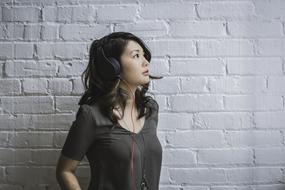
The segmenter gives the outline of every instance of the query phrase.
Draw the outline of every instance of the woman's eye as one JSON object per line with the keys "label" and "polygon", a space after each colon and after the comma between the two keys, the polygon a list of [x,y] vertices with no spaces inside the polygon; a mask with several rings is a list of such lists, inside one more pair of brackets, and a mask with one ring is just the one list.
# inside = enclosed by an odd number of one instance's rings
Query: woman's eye
{"label": "woman's eye", "polygon": [[[135,58],[137,55],[139,58],[139,54],[135,54],[133,57]],[[142,55],[145,57],[146,57],[146,54]]]}

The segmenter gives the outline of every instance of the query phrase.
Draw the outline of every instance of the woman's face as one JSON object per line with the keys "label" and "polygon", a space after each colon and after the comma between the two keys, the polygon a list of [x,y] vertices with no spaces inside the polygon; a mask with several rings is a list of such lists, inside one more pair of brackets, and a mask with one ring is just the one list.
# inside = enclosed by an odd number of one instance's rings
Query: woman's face
{"label": "woman's face", "polygon": [[137,86],[148,83],[150,79],[148,74],[146,74],[142,73],[149,69],[149,63],[144,56],[144,53],[142,48],[136,41],[130,40],[127,45],[121,57],[122,71],[122,77],[129,83],[134,86]]}

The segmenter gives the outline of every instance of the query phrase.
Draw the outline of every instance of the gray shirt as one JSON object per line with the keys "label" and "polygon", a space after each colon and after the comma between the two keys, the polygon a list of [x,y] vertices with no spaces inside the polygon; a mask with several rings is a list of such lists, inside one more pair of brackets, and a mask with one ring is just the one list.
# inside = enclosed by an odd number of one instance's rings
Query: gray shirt
{"label": "gray shirt", "polygon": [[157,127],[159,106],[155,100],[152,98],[148,103],[153,109],[152,114],[148,117],[146,117],[143,128],[138,133],[134,133],[113,123],[110,119],[101,113],[97,104],[89,105],[85,104],[80,106],[76,115],[76,118],[73,122],[70,128],[63,147],[61,153],[65,156],[75,160],[81,161],[86,154],[86,156],[90,165],[91,175],[88,190],[133,190],[133,180],[131,176],[131,166],[130,162],[131,158],[132,136],[133,134],[135,140],[134,147],[134,173],[136,190],[139,190],[142,178],[142,170],[144,158],[145,155],[145,167],[146,177],[150,187],[150,190],[158,190],[160,177],[162,157],[162,147],[157,136]]}

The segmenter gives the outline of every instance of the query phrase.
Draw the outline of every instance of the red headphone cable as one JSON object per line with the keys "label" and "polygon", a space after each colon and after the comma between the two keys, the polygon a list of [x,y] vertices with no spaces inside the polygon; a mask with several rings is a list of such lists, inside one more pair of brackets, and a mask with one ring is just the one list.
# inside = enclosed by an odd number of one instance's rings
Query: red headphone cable
{"label": "red headphone cable", "polygon": [[134,95],[131,90],[131,89],[128,84],[128,82],[121,78],[121,80],[125,82],[125,83],[128,87],[130,90],[132,97],[133,101],[132,102],[131,114],[131,118],[133,126],[133,133],[131,134],[132,140],[132,145],[131,160],[131,174],[133,181],[133,189],[137,189],[135,187],[134,169],[134,163],[133,165],[134,161],[134,138],[135,132],[134,132],[135,130],[133,121],[132,112],[135,99]]}

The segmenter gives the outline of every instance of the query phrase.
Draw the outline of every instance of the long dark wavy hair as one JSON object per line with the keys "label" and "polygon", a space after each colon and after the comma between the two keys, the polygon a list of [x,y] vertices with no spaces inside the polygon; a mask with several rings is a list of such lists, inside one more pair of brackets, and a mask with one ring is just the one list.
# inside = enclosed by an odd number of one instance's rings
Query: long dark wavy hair
{"label": "long dark wavy hair", "polygon": [[[128,97],[128,93],[123,89],[119,87],[120,82],[123,82],[119,79],[111,80],[103,80],[97,72],[96,65],[97,67],[97,55],[96,51],[99,44],[103,46],[104,54],[105,52],[106,57],[113,57],[121,63],[121,57],[129,41],[132,40],[138,43],[143,49],[145,53],[145,57],[150,63],[151,59],[151,52],[142,40],[138,37],[131,33],[127,32],[114,32],[105,36],[100,39],[95,39],[91,44],[89,52],[89,62],[86,69],[84,71],[81,76],[85,91],[78,103],[79,105],[86,104],[91,105],[97,102],[102,113],[116,123],[118,118],[113,112],[115,105],[119,105],[123,113],[122,118],[124,115],[124,110],[126,105],[126,101]],[[146,96],[149,86],[149,82],[137,88],[135,92],[135,103],[139,113],[137,120],[146,115],[146,117],[150,116],[152,112],[152,107],[148,103],[152,97],[150,96]],[[158,76],[149,75],[150,79],[160,79],[164,77]]]}

